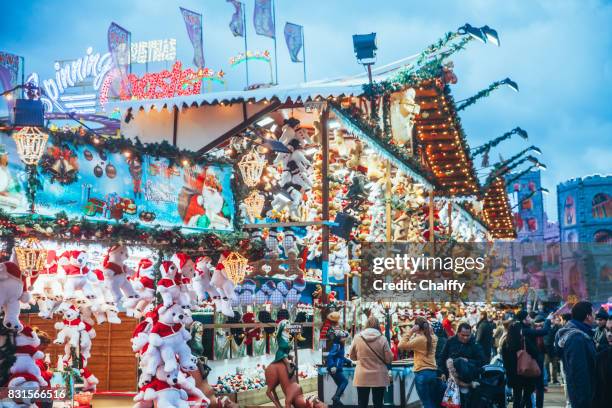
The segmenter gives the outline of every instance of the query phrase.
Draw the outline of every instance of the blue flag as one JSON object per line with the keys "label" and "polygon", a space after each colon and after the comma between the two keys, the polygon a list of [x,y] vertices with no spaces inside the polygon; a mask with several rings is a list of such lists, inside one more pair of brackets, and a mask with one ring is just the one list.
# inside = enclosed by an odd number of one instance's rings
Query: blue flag
{"label": "blue flag", "polygon": [[292,62],[303,62],[299,60],[298,55],[303,45],[303,26],[287,22],[284,29],[284,34],[289,53],[291,58]]}
{"label": "blue flag", "polygon": [[243,4],[242,2],[235,0],[226,0],[234,6],[235,10],[232,16],[229,26],[232,33],[235,37],[244,37],[244,29]]}
{"label": "blue flag", "polygon": [[258,35],[266,36],[270,38],[275,38],[275,31],[274,20],[272,10],[272,0],[255,0],[254,14],[253,19],[255,30]]}

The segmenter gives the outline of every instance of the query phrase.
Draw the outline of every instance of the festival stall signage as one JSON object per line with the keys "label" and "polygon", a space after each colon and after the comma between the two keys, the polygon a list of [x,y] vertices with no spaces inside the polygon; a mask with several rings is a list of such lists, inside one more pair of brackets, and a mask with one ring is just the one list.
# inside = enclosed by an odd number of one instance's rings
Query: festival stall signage
{"label": "festival stall signage", "polygon": [[131,44],[131,62],[134,63],[143,64],[153,62],[176,61],[176,39],[172,38],[168,39],[165,39],[142,41],[135,42]]}
{"label": "festival stall signage", "polygon": [[209,68],[202,68],[195,71],[190,68],[183,70],[182,65],[180,61],[176,61],[170,71],[166,70],[156,73],[148,73],[140,77],[134,74],[128,74],[128,89],[122,86],[120,97],[123,100],[138,99],[155,99],[170,98],[175,96],[198,95],[201,91],[202,81],[218,82],[225,85],[224,74],[223,70],[215,71]]}
{"label": "festival stall signage", "polygon": [[[204,165],[172,162],[167,158],[150,156],[130,150],[111,152],[86,144],[75,145],[70,142],[50,143],[39,164],[38,175],[41,186],[36,194],[35,207],[39,215],[52,216],[64,211],[69,218],[84,218],[91,221],[122,222],[138,223],[145,226],[171,228],[179,227],[186,231],[232,231],[234,223],[234,198],[232,190],[232,167],[224,164],[214,164]],[[0,208],[13,214],[26,213],[28,208],[25,192],[27,177],[23,164],[17,160],[8,162],[8,157],[19,157],[15,154],[0,154]],[[11,139],[4,137],[1,141],[4,150],[10,152],[15,149]]]}

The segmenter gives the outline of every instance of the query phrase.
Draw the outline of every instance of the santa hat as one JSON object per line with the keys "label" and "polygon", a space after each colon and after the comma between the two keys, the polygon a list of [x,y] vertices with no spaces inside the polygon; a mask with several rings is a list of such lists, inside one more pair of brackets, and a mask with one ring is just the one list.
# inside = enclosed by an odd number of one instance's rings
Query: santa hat
{"label": "santa hat", "polygon": [[173,262],[166,260],[161,262],[160,271],[163,277],[168,276],[168,274],[172,271],[176,271],[176,266]]}
{"label": "santa hat", "polygon": [[14,277],[18,279],[21,279],[22,275],[21,271],[19,267],[16,263],[8,261],[3,263],[6,269],[6,272]]}
{"label": "santa hat", "polygon": [[139,277],[141,269],[147,270],[153,267],[153,263],[150,259],[146,258],[144,258],[139,261],[137,269],[137,274]]}
{"label": "santa hat", "polygon": [[171,258],[171,261],[175,264],[179,271],[182,270],[185,265],[190,261],[191,261],[190,257],[186,254],[181,252],[177,252],[179,253],[175,253]]}
{"label": "santa hat", "polygon": [[104,276],[102,270],[98,269],[94,269],[96,270],[93,270],[94,275],[96,276],[97,280],[101,282],[104,281]]}
{"label": "santa hat", "polygon": [[20,334],[25,336],[28,337],[33,338],[33,329],[29,326],[23,326],[25,327],[21,330]]}

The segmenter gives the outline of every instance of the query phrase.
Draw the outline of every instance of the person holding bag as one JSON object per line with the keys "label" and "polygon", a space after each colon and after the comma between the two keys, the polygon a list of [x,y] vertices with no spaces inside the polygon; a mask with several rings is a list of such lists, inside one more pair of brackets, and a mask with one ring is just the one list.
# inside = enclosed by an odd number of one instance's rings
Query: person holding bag
{"label": "person holding bag", "polygon": [[359,408],[367,408],[369,403],[370,390],[372,393],[373,404],[375,408],[379,408],[383,407],[383,400],[385,389],[390,383],[388,366],[393,360],[393,355],[386,339],[379,330],[380,324],[377,318],[370,316],[367,321],[365,329],[355,336],[350,353],[350,359],[356,362],[353,384],[357,389],[358,397],[358,404]]}
{"label": "person holding bag", "polygon": [[531,396],[535,390],[537,380],[538,376],[525,376],[525,363],[521,362],[521,373],[519,373],[519,356],[523,356],[520,360],[526,360],[525,353],[529,356],[538,368],[536,360],[538,352],[537,347],[531,342],[526,342],[521,333],[522,326],[520,322],[513,322],[508,328],[507,334],[501,346],[501,353],[506,374],[508,386],[512,388],[513,396],[513,408],[532,408],[532,403]]}

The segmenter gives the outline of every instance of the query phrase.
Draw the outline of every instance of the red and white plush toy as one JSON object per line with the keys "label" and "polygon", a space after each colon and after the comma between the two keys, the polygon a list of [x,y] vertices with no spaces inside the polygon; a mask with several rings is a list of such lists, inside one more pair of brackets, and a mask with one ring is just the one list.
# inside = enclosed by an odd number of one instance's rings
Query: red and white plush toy
{"label": "red and white plush toy", "polygon": [[213,267],[211,257],[205,256],[196,258],[195,267],[195,276],[193,279],[193,287],[197,295],[198,304],[202,304],[206,299],[207,294],[211,301],[215,297],[219,295],[211,284],[211,282]]}
{"label": "red and white plush toy", "polygon": [[131,284],[138,295],[138,299],[129,299],[125,304],[127,311],[127,315],[139,318],[143,315],[148,305],[152,303],[155,299],[155,274],[153,262],[147,258],[142,258],[139,263],[135,276]]}
{"label": "red and white plush toy", "polygon": [[91,344],[91,339],[86,329],[85,323],[81,321],[79,312],[74,305],[63,311],[64,317],[63,322],[56,322],[54,326],[58,332],[54,344],[62,345],[62,344],[66,343],[64,351],[65,353],[63,358],[66,362],[70,357],[70,348],[72,347],[90,350]]}
{"label": "red and white plush toy", "polygon": [[[15,354],[15,361],[10,369],[10,373],[17,377],[24,377],[24,382],[35,381],[41,386],[46,386],[48,385],[42,376],[40,368],[35,361],[45,357],[43,352],[39,350],[40,340],[36,333],[30,327],[26,326],[16,335],[15,342],[16,347]],[[14,379],[16,383],[18,381]]]}
{"label": "red and white plush toy", "polygon": [[99,382],[98,378],[84,365],[79,371],[82,379],[83,379],[83,391],[91,391],[95,392],[97,385]]}
{"label": "red and white plush toy", "polygon": [[154,378],[140,389],[134,400],[138,404],[134,405],[139,408],[162,407],[189,408],[187,392],[171,382],[174,382],[169,378],[173,376],[168,373],[160,366],[157,371]]}
{"label": "red and white plush toy", "polygon": [[180,281],[180,275],[178,274],[178,270],[176,266],[173,262],[165,260],[161,262],[160,268],[161,278],[157,283],[157,292],[161,294],[163,306],[167,308],[176,303],[180,303],[181,296]]}
{"label": "red and white plush toy", "polygon": [[112,296],[115,305],[119,305],[124,295],[129,298],[137,298],[138,296],[127,279],[135,272],[124,264],[129,255],[127,247],[122,244],[118,244],[109,248],[108,252],[103,261],[103,267],[104,281],[106,288]]}
{"label": "red and white plush toy", "polygon": [[68,300],[77,298],[77,290],[80,290],[87,299],[94,299],[96,296],[94,291],[90,283],[89,274],[89,270],[87,266],[87,255],[85,251],[79,250],[74,250],[70,251],[67,251],[69,260],[67,265],[63,266],[64,274],[65,272],[65,280],[63,289],[64,295],[64,299]]}
{"label": "red and white plush toy", "polygon": [[31,295],[38,298],[43,297],[53,300],[61,300],[63,291],[62,284],[62,279],[58,278],[57,253],[53,250],[49,250],[47,253],[47,257],[44,269],[39,272],[30,292]]}
{"label": "red and white plush toy", "polygon": [[168,372],[177,368],[177,359],[181,368],[187,371],[192,371],[197,368],[194,362],[195,358],[192,356],[191,351],[186,342],[191,339],[189,332],[184,328],[183,323],[186,316],[183,309],[180,305],[175,304],[169,307],[163,307],[159,309],[159,319],[153,326],[149,335],[149,347],[155,347],[159,349],[160,355],[163,362],[164,370]]}
{"label": "red and white plush toy", "polygon": [[26,303],[30,302],[30,296],[26,289],[26,277],[21,272],[19,267],[15,262],[8,262],[0,263],[0,307],[4,313],[3,324],[6,328],[19,331],[24,328],[19,321],[20,305],[20,301]]}
{"label": "red and white plush toy", "polygon": [[223,262],[229,255],[231,251],[224,251],[217,263],[210,282],[217,292],[217,296],[215,300],[218,309],[226,316],[233,317],[234,313],[231,307],[231,302],[236,296],[234,289],[234,283],[230,280],[225,272],[225,267]]}
{"label": "red and white plush toy", "polygon": [[196,293],[194,292],[191,284],[191,280],[195,274],[195,264],[187,254],[179,252],[174,254],[171,259],[177,268],[177,277],[180,279],[176,279],[180,289],[180,294],[179,303],[183,306],[188,306],[195,302],[197,299]]}
{"label": "red and white plush toy", "polygon": [[98,281],[93,285],[97,297],[92,302],[90,308],[91,313],[94,315],[97,322],[99,324],[106,322],[113,324],[118,324],[122,322],[118,316],[118,310],[114,302],[111,294],[105,284],[105,277],[103,271],[100,269],[96,269],[92,272]]}

